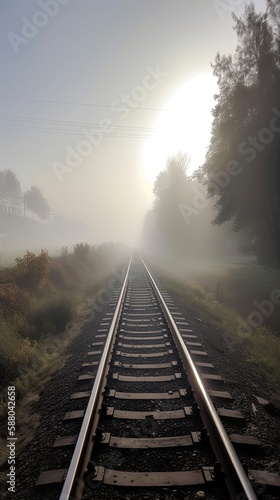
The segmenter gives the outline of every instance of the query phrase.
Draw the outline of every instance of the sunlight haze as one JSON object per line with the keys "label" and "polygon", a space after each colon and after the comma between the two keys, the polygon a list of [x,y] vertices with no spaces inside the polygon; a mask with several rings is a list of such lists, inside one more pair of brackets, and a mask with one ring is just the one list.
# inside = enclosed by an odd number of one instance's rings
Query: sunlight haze
{"label": "sunlight haze", "polygon": [[[1,3],[2,15],[0,21],[2,36],[0,55],[3,69],[0,91],[1,106],[0,123],[1,130],[2,170],[11,169],[17,176],[24,192],[32,185],[38,186],[48,202],[53,214],[81,224],[85,229],[84,238],[95,244],[105,241],[118,240],[134,244],[140,237],[146,212],[151,208],[153,201],[153,183],[158,173],[164,169],[167,157],[179,150],[187,152],[191,155],[190,171],[195,170],[203,161],[210,136],[212,97],[216,87],[210,64],[214,61],[217,52],[230,53],[234,48],[236,40],[229,7],[222,15],[211,1],[163,0],[120,0],[116,1],[76,0],[58,4],[58,12],[54,17],[48,16],[45,27],[37,28],[31,23],[47,0],[23,2],[18,0],[11,3]],[[238,16],[243,12],[245,1],[231,8]],[[264,8],[265,2],[258,1],[255,6],[259,9]]]}
{"label": "sunlight haze", "polygon": [[190,155],[190,163],[188,171],[190,173],[197,169],[203,162],[210,139],[212,120],[212,110],[215,104],[214,95],[218,93],[218,86],[214,77],[210,74],[203,74],[195,76],[189,80],[175,92],[173,96],[169,99],[155,124],[155,132],[157,136],[155,139],[150,139],[145,146],[143,158],[147,179],[152,183],[154,182],[156,175],[160,172],[168,157],[173,155],[180,151]]}

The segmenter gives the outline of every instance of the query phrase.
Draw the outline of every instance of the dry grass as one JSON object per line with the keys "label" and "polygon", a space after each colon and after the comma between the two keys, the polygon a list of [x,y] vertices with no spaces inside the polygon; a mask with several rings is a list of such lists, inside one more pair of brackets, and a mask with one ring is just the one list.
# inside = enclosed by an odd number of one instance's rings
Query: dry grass
{"label": "dry grass", "polygon": [[85,263],[64,250],[62,257],[50,259],[47,253],[43,251],[37,256],[29,252],[22,258],[18,259],[16,266],[8,268],[0,268],[0,296],[1,300],[0,321],[0,414],[1,435],[5,441],[0,443],[0,465],[4,464],[7,457],[7,449],[5,445],[7,421],[7,385],[14,385],[16,389],[17,407],[17,423],[18,451],[30,441],[38,423],[38,416],[34,415],[30,418],[30,405],[38,397],[38,393],[56,371],[62,367],[67,359],[63,353],[79,332],[84,319],[78,313],[87,298],[86,289],[93,286],[97,280],[100,286],[105,282],[112,264],[116,267],[127,256],[123,253],[117,260],[107,254],[109,249],[105,246],[105,256],[102,261],[102,250],[96,249]]}
{"label": "dry grass", "polygon": [[16,315],[22,315],[29,311],[30,307],[30,296],[27,291],[23,290],[18,286],[14,283],[6,283],[0,284],[0,315],[6,319],[12,318]]}
{"label": "dry grass", "polygon": [[49,333],[55,334],[64,330],[67,325],[73,317],[77,306],[77,298],[73,293],[57,291],[50,296],[39,300],[28,317],[29,323],[33,331],[33,338],[38,339]]}
{"label": "dry grass", "polygon": [[[21,365],[19,373],[10,379],[9,384],[15,386],[17,402],[16,414],[17,416],[17,452],[19,453],[31,440],[35,431],[39,424],[39,415],[35,414],[30,414],[31,405],[39,398],[38,394],[51,378],[52,374],[63,367],[68,358],[64,354],[66,349],[73,340],[79,334],[82,323],[82,319],[66,331],[55,338],[50,337],[44,339],[37,343],[31,359],[31,363]],[[0,438],[0,467],[5,464],[8,455],[6,445],[7,393],[5,389],[2,393],[2,399],[0,405],[0,417],[2,422],[1,431],[2,441]]]}

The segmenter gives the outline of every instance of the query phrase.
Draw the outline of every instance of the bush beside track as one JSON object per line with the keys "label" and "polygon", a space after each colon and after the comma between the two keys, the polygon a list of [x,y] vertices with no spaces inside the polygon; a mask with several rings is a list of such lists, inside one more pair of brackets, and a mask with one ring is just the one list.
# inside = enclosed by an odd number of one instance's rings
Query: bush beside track
{"label": "bush beside track", "polygon": [[32,391],[37,391],[53,372],[61,367],[64,361],[63,353],[73,338],[77,335],[77,331],[84,318],[80,317],[77,312],[86,299],[95,295],[97,290],[102,287],[114,269],[122,262],[126,255],[126,251],[123,247],[109,243],[96,247],[91,247],[85,243],[75,245],[73,253],[69,254],[64,246],[59,257],[50,257],[44,249],[37,255],[29,251],[22,257],[16,259],[16,264],[11,267],[1,267],[0,272],[0,391],[1,400],[0,407],[0,420],[7,415],[7,386],[12,384],[16,387],[17,401]]}

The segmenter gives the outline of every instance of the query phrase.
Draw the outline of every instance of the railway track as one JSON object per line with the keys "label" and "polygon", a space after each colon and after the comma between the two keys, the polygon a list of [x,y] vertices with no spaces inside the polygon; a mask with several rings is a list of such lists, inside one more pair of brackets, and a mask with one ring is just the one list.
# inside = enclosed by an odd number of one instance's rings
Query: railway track
{"label": "railway track", "polygon": [[105,318],[96,334],[78,381],[82,388],[72,394],[71,399],[76,408],[64,416],[67,423],[82,421],[79,433],[70,433],[56,440],[54,447],[63,455],[65,449],[73,457],[69,466],[42,472],[36,482],[38,490],[48,491],[46,498],[65,500],[92,498],[172,498],[196,498],[210,492],[208,498],[242,500],[247,498],[252,500],[270,489],[280,488],[280,477],[275,473],[243,467],[237,455],[240,446],[244,455],[248,449],[248,463],[252,450],[259,450],[260,444],[257,437],[238,432],[244,421],[242,413],[231,408],[232,399],[230,393],[224,390],[222,378],[216,372],[190,326],[164,290],[159,288],[139,255],[134,255],[128,267],[123,285],[116,290]]}

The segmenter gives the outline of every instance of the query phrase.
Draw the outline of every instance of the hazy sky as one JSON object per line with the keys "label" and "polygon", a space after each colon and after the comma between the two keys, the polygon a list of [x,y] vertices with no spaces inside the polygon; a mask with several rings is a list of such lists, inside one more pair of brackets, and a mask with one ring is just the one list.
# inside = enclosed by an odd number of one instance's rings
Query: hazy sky
{"label": "hazy sky", "polygon": [[[11,168],[18,176],[25,190],[35,183],[42,191],[53,210],[67,217],[82,221],[89,227],[91,243],[113,240],[136,242],[140,231],[145,212],[151,206],[153,181],[157,173],[164,165],[166,155],[176,147],[190,151],[192,158],[192,169],[196,168],[204,154],[210,125],[211,98],[215,83],[211,77],[210,63],[218,51],[226,54],[234,51],[236,44],[230,10],[239,15],[243,12],[245,2],[228,0],[218,2],[206,0],[23,0],[0,0],[1,49],[0,129],[2,154],[1,170]],[[258,10],[264,10],[265,2],[259,0],[255,2]],[[187,141],[192,128],[196,138]],[[180,99],[175,95],[181,87]],[[203,92],[204,99],[199,98],[199,93]]]}

